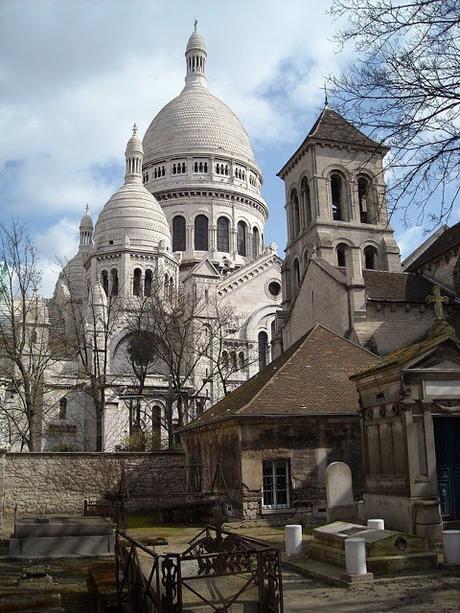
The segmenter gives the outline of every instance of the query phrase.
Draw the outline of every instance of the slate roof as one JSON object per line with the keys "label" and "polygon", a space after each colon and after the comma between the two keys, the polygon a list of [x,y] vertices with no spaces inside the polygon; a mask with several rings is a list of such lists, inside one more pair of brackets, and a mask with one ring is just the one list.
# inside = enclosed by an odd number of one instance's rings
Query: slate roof
{"label": "slate roof", "polygon": [[325,107],[302,143],[279,172],[278,177],[282,174],[284,170],[289,163],[299,152],[308,141],[326,141],[339,144],[352,145],[363,147],[369,147],[373,149],[379,149],[386,153],[389,149],[373,140],[366,135],[335,111],[329,108]]}
{"label": "slate roof", "polygon": [[320,115],[308,134],[307,138],[311,139],[327,141],[332,141],[340,143],[362,146],[369,146],[375,148],[381,147],[380,145],[367,136],[335,111],[326,107]]}
{"label": "slate roof", "polygon": [[[370,270],[364,270],[363,275],[366,287],[366,292],[368,299],[377,301],[400,302],[425,303],[428,295],[432,293],[432,288],[437,284],[423,276],[407,273],[400,273],[384,271]],[[442,294],[451,297],[452,293],[442,289]]]}
{"label": "slate roof", "polygon": [[458,223],[445,230],[432,245],[427,248],[414,262],[407,267],[408,272],[414,271],[429,263],[431,261],[437,258],[446,252],[460,245],[460,221]]}
{"label": "slate roof", "polygon": [[355,414],[358,408],[358,397],[355,385],[350,380],[351,375],[369,366],[379,360],[377,356],[318,324],[285,352],[253,377],[181,430],[186,431],[230,419],[280,417],[299,417],[306,416]]}

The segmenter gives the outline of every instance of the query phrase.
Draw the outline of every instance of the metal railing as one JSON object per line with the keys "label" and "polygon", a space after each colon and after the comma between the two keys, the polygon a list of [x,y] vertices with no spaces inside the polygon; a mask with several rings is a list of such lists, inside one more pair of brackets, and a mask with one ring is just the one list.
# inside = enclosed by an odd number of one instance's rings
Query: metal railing
{"label": "metal railing", "polygon": [[[135,611],[141,613],[181,613],[187,605],[205,607],[210,611],[231,612],[234,605],[247,601],[257,606],[259,613],[283,613],[282,581],[279,550],[254,539],[246,539],[235,534],[208,526],[190,542],[189,547],[182,553],[159,554],[117,529],[115,550],[116,558],[117,584],[119,604],[128,601]],[[226,592],[225,597],[218,584],[219,580],[225,582]]]}

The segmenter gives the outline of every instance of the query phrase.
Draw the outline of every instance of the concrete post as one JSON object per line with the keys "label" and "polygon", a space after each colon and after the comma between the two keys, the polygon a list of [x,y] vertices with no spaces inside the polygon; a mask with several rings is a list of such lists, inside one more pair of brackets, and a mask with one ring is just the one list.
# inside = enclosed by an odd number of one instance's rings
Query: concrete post
{"label": "concrete post", "polygon": [[367,574],[366,557],[365,540],[361,538],[347,538],[345,541],[345,548],[346,568],[348,575],[363,575]]}
{"label": "concrete post", "polygon": [[294,555],[298,555],[302,553],[302,525],[285,525],[285,536],[286,554],[289,556]]}

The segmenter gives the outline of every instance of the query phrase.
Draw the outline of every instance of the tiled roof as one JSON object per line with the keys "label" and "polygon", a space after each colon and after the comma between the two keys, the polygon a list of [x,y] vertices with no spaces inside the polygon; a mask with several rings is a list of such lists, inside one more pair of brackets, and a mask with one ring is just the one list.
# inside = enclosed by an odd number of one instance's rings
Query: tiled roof
{"label": "tiled roof", "polygon": [[444,253],[460,245],[460,222],[444,231],[433,244],[426,249],[407,269],[409,271],[415,271]]}
{"label": "tiled roof", "polygon": [[307,138],[318,140],[324,140],[347,144],[352,144],[360,146],[370,146],[377,149],[380,145],[371,139],[345,119],[335,111],[329,108],[325,108],[313,126],[308,135]]}
{"label": "tiled roof", "polygon": [[349,379],[351,375],[370,366],[379,358],[375,355],[318,324],[314,328],[278,358],[268,365],[248,381],[228,395],[198,418],[182,429],[189,430],[231,418],[257,418],[262,417],[354,414],[358,408],[358,398],[355,386]]}
{"label": "tiled roof", "polygon": [[282,174],[289,162],[294,159],[308,141],[314,140],[331,142],[340,144],[351,145],[362,147],[369,147],[373,149],[379,149],[383,152],[388,151],[388,148],[374,141],[345,119],[340,114],[333,110],[325,107],[302,143],[279,172],[278,177]]}
{"label": "tiled roof", "polygon": [[[409,273],[399,273],[383,271],[369,270],[364,270],[363,275],[366,287],[366,292],[368,299],[378,301],[401,302],[425,303],[428,295],[431,294],[433,287],[436,283],[422,276]],[[442,290],[443,295],[452,296],[449,292]]]}

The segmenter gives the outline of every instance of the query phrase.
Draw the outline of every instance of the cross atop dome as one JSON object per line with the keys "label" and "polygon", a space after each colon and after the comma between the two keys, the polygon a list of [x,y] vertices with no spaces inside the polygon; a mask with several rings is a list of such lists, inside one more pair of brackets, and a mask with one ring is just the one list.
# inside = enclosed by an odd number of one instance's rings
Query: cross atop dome
{"label": "cross atop dome", "polygon": [[194,32],[196,33],[197,31],[198,19],[195,18],[194,21]]}

